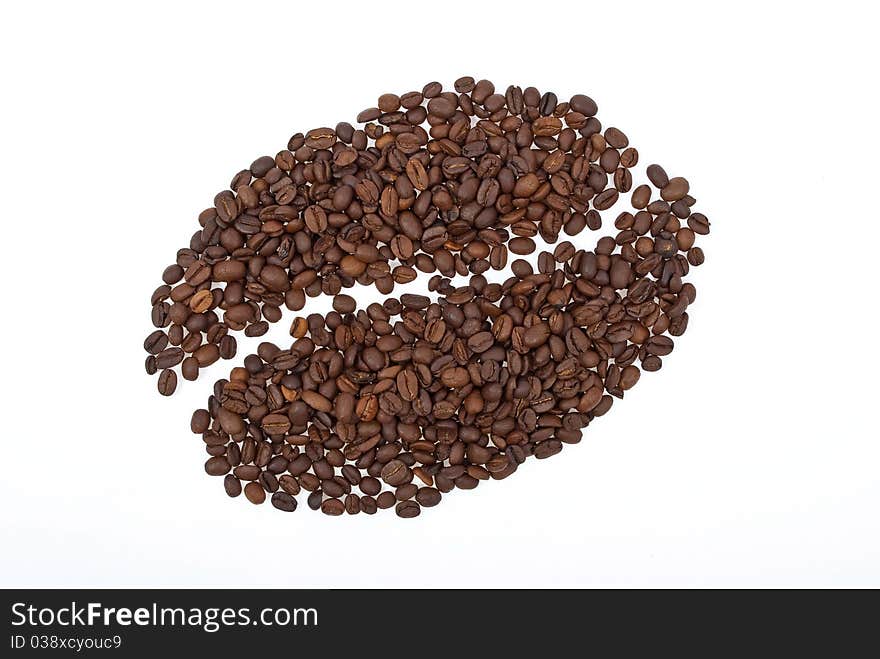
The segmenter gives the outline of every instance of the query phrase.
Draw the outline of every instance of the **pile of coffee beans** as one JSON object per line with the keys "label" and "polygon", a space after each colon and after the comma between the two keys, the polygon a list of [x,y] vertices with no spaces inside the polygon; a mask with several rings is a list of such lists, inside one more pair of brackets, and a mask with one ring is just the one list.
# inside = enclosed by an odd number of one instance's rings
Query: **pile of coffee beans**
{"label": "pile of coffee beans", "polygon": [[[190,428],[206,443],[208,475],[222,476],[227,494],[292,512],[303,489],[309,507],[334,516],[394,507],[400,517],[414,517],[454,488],[473,489],[483,480],[506,478],[529,457],[546,458],[581,440],[583,428],[638,382],[642,370],[657,371],[685,329],[696,289],[683,278],[705,259],[694,238],[709,232],[707,216],[694,211],[687,179],[669,176],[658,164],[647,167],[647,183],[634,186],[632,172],[640,156],[621,129],[601,127],[595,102],[581,93],[561,102],[554,93],[510,86],[501,94],[490,81],[464,77],[449,92],[433,81],[418,92],[385,95],[357,116],[358,130],[347,122],[294,135],[279,154],[257,158],[199,217],[200,228],[166,271],[152,298],[153,331],[145,341],[147,373],[159,373],[159,393],[171,396],[177,385],[176,365],[185,379],[195,381],[201,368],[236,355],[235,330],[259,337],[283,317],[282,307],[302,311],[308,297],[333,296],[333,312],[293,318],[290,347],[264,343],[215,386],[206,408],[194,412]],[[420,272],[431,274],[425,295],[405,294],[359,309],[354,297],[341,292],[357,284],[373,285],[386,296]],[[614,232],[587,249],[558,238],[601,229],[605,213],[614,213]],[[556,248],[537,254],[537,269],[520,257],[537,251],[536,237]],[[492,283],[485,273],[504,270],[509,274]]]}

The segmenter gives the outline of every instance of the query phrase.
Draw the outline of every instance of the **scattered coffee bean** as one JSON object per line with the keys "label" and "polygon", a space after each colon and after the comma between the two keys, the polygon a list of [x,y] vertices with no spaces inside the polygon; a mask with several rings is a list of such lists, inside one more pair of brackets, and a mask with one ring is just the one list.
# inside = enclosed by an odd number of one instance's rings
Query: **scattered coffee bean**
{"label": "scattered coffee bean", "polygon": [[166,368],[159,375],[157,385],[159,393],[164,396],[169,396],[173,394],[177,385],[177,376],[175,372]]}

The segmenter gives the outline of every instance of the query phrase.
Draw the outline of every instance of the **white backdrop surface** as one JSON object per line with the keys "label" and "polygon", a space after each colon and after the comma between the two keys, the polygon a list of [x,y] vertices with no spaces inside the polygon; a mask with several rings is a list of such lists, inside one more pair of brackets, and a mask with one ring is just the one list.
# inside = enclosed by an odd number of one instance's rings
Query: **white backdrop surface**
{"label": "white backdrop surface", "polygon": [[[877,426],[877,129],[876,41],[867,3],[449,3],[408,6],[357,3],[17,3],[1,9],[3,223],[3,454],[0,486],[0,585],[433,586],[880,586],[880,450]],[[235,362],[220,362],[164,400],[143,371],[142,341],[150,328],[148,298],[178,248],[187,244],[200,210],[253,158],[281,150],[292,133],[353,118],[383,91],[406,92],[436,78],[448,86],[461,75],[555,91],[562,98],[582,92],[597,100],[602,124],[622,127],[646,164],[659,161],[671,175],[684,175],[713,226],[703,245],[708,261],[691,275],[698,291],[689,328],[659,373],[645,373],[637,387],[586,430],[584,441],[548,461],[529,461],[512,478],[453,495],[412,521],[391,514],[328,518],[301,505],[294,515],[224,497],[221,480],[204,475],[202,443],[188,429],[191,411],[204,404],[213,383],[263,340],[241,338]],[[284,343],[291,312],[268,336]],[[381,299],[374,290],[357,289],[359,303]],[[329,300],[310,300],[305,312],[328,310]],[[590,245],[600,234],[586,232],[575,244]]]}

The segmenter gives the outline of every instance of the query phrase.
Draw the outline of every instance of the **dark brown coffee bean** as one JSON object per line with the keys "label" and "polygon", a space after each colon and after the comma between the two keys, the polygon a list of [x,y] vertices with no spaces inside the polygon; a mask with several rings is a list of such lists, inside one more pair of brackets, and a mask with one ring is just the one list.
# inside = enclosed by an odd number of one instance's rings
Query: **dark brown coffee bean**
{"label": "dark brown coffee bean", "polygon": [[432,487],[421,487],[416,495],[416,500],[422,507],[432,507],[437,505],[440,503],[442,496],[438,490]]}
{"label": "dark brown coffee bean", "polygon": [[545,323],[539,323],[528,328],[525,332],[523,336],[524,343],[527,348],[535,348],[545,343],[549,337],[551,332],[549,326]]}
{"label": "dark brown coffee bean", "polygon": [[335,296],[333,300],[333,308],[340,313],[352,313],[356,308],[356,303],[353,297],[346,295],[340,295]]}
{"label": "dark brown coffee bean", "polygon": [[379,480],[370,476],[366,476],[361,479],[359,486],[362,492],[367,495],[373,496],[378,495],[381,491],[381,484]]}
{"label": "dark brown coffee bean", "polygon": [[156,356],[156,364],[159,369],[168,369],[178,364],[183,360],[185,353],[181,348],[175,347],[171,347],[159,352]]}
{"label": "dark brown coffee bean", "polygon": [[397,504],[395,510],[397,515],[402,518],[412,518],[417,516],[421,513],[421,508],[417,502],[410,500],[408,501],[403,501]]}
{"label": "dark brown coffee bean", "polygon": [[689,192],[689,184],[687,180],[681,177],[675,177],[668,180],[668,181],[661,191],[661,197],[666,201],[676,201],[681,199]]}
{"label": "dark brown coffee bean", "polygon": [[307,500],[307,504],[310,509],[314,510],[318,510],[321,508],[323,500],[323,493],[319,490],[315,490],[308,496]]}
{"label": "dark brown coffee bean", "polygon": [[598,211],[606,210],[615,204],[617,201],[619,194],[618,190],[611,188],[609,188],[598,194],[593,201],[593,205]]}
{"label": "dark brown coffee bean", "polygon": [[181,373],[186,380],[193,381],[197,379],[199,372],[199,365],[197,359],[191,356],[184,359],[181,366]]}
{"label": "dark brown coffee bean", "polygon": [[536,247],[535,242],[530,238],[522,237],[518,237],[512,239],[508,244],[509,251],[518,255],[525,255],[530,254],[535,251]]}
{"label": "dark brown coffee bean", "polygon": [[494,337],[489,331],[483,331],[475,334],[468,338],[468,347],[473,351],[477,353],[482,353],[491,348],[494,343]]}
{"label": "dark brown coffee bean", "polygon": [[168,345],[168,337],[164,331],[160,330],[156,330],[147,337],[144,342],[144,350],[153,355],[156,355],[162,352]]}
{"label": "dark brown coffee bean", "polygon": [[289,493],[278,491],[273,494],[271,498],[271,504],[276,508],[285,512],[292,512],[296,510],[297,506],[297,501]]}
{"label": "dark brown coffee bean", "polygon": [[209,412],[204,409],[199,409],[194,412],[191,419],[191,429],[193,433],[200,434],[205,432],[210,426],[211,418]]}
{"label": "dark brown coffee bean", "polygon": [[430,303],[430,299],[426,296],[410,294],[401,295],[400,301],[403,305],[412,309],[416,309],[418,310],[426,308]]}
{"label": "dark brown coffee bean", "polygon": [[701,235],[707,235],[709,232],[709,222],[705,215],[698,213],[693,213],[688,217],[687,224],[690,229],[694,231],[694,233]]}
{"label": "dark brown coffee bean", "polygon": [[321,412],[331,412],[333,405],[330,400],[318,393],[313,391],[303,391],[301,396],[303,401],[310,407]]}
{"label": "dark brown coffee bean", "polygon": [[164,369],[159,375],[157,385],[159,393],[164,396],[169,396],[173,394],[177,385],[177,377],[175,372],[169,369]]}
{"label": "dark brown coffee bean", "polygon": [[266,493],[262,486],[255,482],[250,482],[244,486],[244,493],[248,501],[256,505],[262,504],[266,498]]}
{"label": "dark brown coffee bean", "polygon": [[399,460],[392,460],[383,467],[381,473],[382,480],[392,487],[395,487],[412,481],[412,473],[404,463]]}
{"label": "dark brown coffee bean", "polygon": [[664,169],[660,166],[656,164],[648,165],[646,172],[649,179],[656,188],[661,189],[665,187],[669,183],[669,179]]}
{"label": "dark brown coffee bean", "polygon": [[705,260],[704,256],[703,251],[700,247],[693,247],[688,251],[687,255],[687,259],[690,264],[694,266],[698,266],[703,264]]}
{"label": "dark brown coffee bean", "polygon": [[393,493],[387,491],[381,493],[376,499],[378,509],[387,509],[393,507],[397,503]]}
{"label": "dark brown coffee bean", "polygon": [[342,515],[345,511],[345,506],[339,499],[331,498],[322,502],[320,508],[325,515],[336,516]]}
{"label": "dark brown coffee bean", "polygon": [[239,496],[242,492],[242,486],[239,480],[231,474],[227,474],[224,479],[224,488],[228,496],[233,498]]}
{"label": "dark brown coffee bean", "polygon": [[419,392],[418,378],[414,372],[408,369],[405,369],[397,374],[396,383],[398,393],[404,400],[411,401],[415,400]]}
{"label": "dark brown coffee bean", "polygon": [[404,501],[412,498],[417,494],[418,486],[412,483],[408,483],[400,486],[395,491],[395,498],[399,501]]}
{"label": "dark brown coffee bean", "polygon": [[218,476],[228,473],[230,467],[227,459],[223,456],[217,456],[209,459],[205,464],[205,470],[209,475]]}
{"label": "dark brown coffee bean", "polygon": [[572,96],[569,102],[571,109],[587,117],[594,116],[598,110],[597,104],[590,98],[581,94],[577,94]]}

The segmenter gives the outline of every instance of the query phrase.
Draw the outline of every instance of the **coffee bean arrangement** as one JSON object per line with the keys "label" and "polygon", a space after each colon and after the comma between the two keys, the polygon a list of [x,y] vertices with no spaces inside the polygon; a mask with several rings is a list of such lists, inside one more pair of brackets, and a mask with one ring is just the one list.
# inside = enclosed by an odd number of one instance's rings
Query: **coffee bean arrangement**
{"label": "coffee bean arrangement", "polygon": [[[179,376],[194,381],[202,368],[237,354],[235,332],[258,338],[283,317],[282,307],[299,313],[309,297],[332,296],[333,312],[293,317],[289,347],[266,342],[214,386],[206,408],[194,411],[190,429],[202,437],[207,452],[206,473],[223,478],[226,494],[291,512],[304,490],[307,506],[333,516],[394,508],[400,518],[415,517],[454,489],[474,489],[483,481],[507,478],[528,458],[544,459],[581,440],[583,429],[637,383],[642,371],[657,371],[686,327],[697,290],[683,278],[705,259],[695,237],[709,233],[709,219],[694,209],[688,181],[654,164],[647,167],[647,183],[635,185],[631,171],[640,156],[621,129],[601,125],[595,101],[580,93],[562,102],[554,93],[510,86],[501,94],[490,81],[463,77],[448,92],[436,81],[403,95],[386,94],[356,117],[361,129],[346,122],[295,134],[279,154],[257,158],[199,215],[200,228],[164,272],[151,301],[154,330],[145,340],[147,373],[158,374],[159,393],[173,395]],[[357,284],[375,286],[387,299],[359,309],[355,299],[342,291]],[[559,237],[600,230],[612,212],[614,230],[587,249]],[[426,294],[390,296],[396,285],[412,282],[419,272],[430,274]],[[555,249],[537,254],[537,269],[521,257],[537,251],[537,237]],[[500,284],[486,279],[489,270],[510,273]]]}

